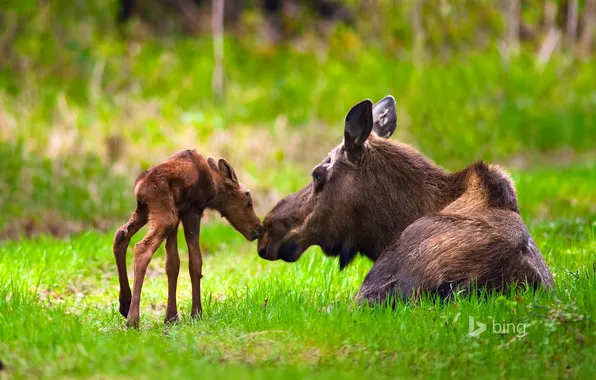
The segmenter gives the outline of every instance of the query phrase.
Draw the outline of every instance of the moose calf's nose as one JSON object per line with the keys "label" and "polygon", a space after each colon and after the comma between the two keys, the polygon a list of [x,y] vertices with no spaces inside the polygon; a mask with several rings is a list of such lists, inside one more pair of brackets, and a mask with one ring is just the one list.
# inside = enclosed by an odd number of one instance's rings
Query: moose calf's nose
{"label": "moose calf's nose", "polygon": [[255,229],[256,234],[258,239],[262,238],[264,235],[264,226],[261,224],[259,224]]}

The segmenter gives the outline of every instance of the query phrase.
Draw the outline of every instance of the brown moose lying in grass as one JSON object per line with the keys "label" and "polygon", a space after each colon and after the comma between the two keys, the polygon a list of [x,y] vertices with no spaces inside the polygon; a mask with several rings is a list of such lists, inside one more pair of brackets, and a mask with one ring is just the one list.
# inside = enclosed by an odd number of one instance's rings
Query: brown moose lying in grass
{"label": "brown moose lying in grass", "polygon": [[389,95],[376,104],[367,99],[353,107],[346,116],[343,143],[336,147],[312,172],[312,182],[297,192],[281,200],[264,219],[265,235],[259,240],[258,254],[268,260],[296,261],[309,246],[318,245],[328,256],[339,256],[340,269],[349,264],[358,252],[375,261],[358,294],[359,301],[379,302],[394,296],[405,299],[421,291],[446,297],[456,290],[475,286],[499,290],[513,284],[550,288],[554,285],[552,276],[519,214],[516,194],[510,177],[498,167],[479,162],[455,173],[448,173],[409,145],[387,141],[396,129],[395,100]]}
{"label": "brown moose lying in grass", "polygon": [[[263,226],[254,211],[250,191],[239,182],[233,168],[222,158],[217,163],[211,158],[205,159],[194,150],[187,150],[178,153],[159,164],[142,173],[135,182],[134,189],[137,202],[136,209],[127,223],[117,230],[114,239],[113,249],[118,269],[120,288],[120,313],[127,318],[127,326],[138,327],[141,290],[147,267],[154,253],[165,239],[166,241],[166,271],[168,279],[168,299],[165,321],[177,321],[176,292],[180,263],[177,245],[178,222],[182,222],[189,253],[189,267],[192,289],[192,317],[201,317],[200,281],[202,276],[202,257],[199,244],[200,220],[205,209],[213,209],[219,212],[247,239],[251,241],[261,237],[263,233]],[[141,242],[134,247],[134,286],[132,297],[126,269],[126,251],[132,236],[149,221],[150,230]]]}

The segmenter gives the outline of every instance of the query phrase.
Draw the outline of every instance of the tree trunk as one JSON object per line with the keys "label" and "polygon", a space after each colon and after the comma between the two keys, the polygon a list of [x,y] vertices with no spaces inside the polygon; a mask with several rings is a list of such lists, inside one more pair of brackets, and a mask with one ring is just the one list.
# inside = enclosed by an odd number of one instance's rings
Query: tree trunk
{"label": "tree trunk", "polygon": [[413,56],[415,64],[418,66],[422,63],[424,56],[424,32],[422,24],[422,4],[423,0],[413,0],[412,13],[412,24],[413,46]]}
{"label": "tree trunk", "polygon": [[223,32],[224,25],[223,21],[224,11],[224,0],[213,0],[212,7],[212,24],[213,44],[214,64],[214,68],[212,82],[212,90],[215,97],[221,98],[223,94],[224,80],[224,55]]}
{"label": "tree trunk", "polygon": [[557,6],[553,0],[547,0],[544,5],[544,27],[546,34],[556,27]]}
{"label": "tree trunk", "polygon": [[576,40],[577,35],[578,15],[578,0],[569,0],[568,4],[567,17],[567,44],[570,49],[574,47]]}
{"label": "tree trunk", "polygon": [[507,0],[507,47],[509,55],[516,54],[519,50],[520,21],[520,0]]}
{"label": "tree trunk", "polygon": [[587,54],[591,51],[595,29],[596,17],[596,0],[586,0],[584,13],[583,16],[583,32],[580,41],[581,48],[583,52]]}
{"label": "tree trunk", "polygon": [[557,7],[553,1],[548,1],[545,3],[544,16],[544,21],[546,30],[546,34],[542,43],[537,59],[537,65],[541,70],[546,65],[556,48],[561,35],[561,33],[557,27],[556,23]]}

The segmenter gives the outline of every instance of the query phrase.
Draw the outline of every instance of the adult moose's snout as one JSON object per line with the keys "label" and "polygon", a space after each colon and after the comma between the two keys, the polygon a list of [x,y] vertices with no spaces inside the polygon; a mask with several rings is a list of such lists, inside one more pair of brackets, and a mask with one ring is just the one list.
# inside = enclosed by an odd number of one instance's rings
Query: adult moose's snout
{"label": "adult moose's snout", "polygon": [[257,247],[259,256],[264,259],[272,261],[279,259],[276,257],[274,257],[268,254],[269,248],[270,243],[271,245],[271,240],[269,235],[268,233],[264,233],[262,237],[259,238]]}
{"label": "adult moose's snout", "polygon": [[261,258],[265,258],[266,252],[266,245],[262,246],[259,243],[258,252],[258,253]]}
{"label": "adult moose's snout", "polygon": [[268,245],[269,239],[268,237],[262,236],[264,237],[259,238],[258,243],[258,248],[257,246],[259,256],[264,259],[266,259],[266,253]]}
{"label": "adult moose's snout", "polygon": [[299,243],[302,242],[300,233],[306,217],[312,212],[312,202],[308,202],[311,188],[308,186],[296,193],[292,194],[281,200],[273,208],[264,218],[263,223],[265,230],[263,237],[259,239],[258,246],[258,253],[261,258],[271,261],[281,260],[289,262],[296,261],[300,256],[304,250]]}

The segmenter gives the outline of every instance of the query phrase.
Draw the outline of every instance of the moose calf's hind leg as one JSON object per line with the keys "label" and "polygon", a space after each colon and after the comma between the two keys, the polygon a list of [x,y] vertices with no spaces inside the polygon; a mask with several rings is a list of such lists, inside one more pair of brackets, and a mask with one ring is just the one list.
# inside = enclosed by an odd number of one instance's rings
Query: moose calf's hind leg
{"label": "moose calf's hind leg", "polygon": [[171,322],[177,322],[178,320],[176,295],[177,291],[177,280],[179,275],[180,265],[180,261],[177,242],[178,223],[170,233],[166,239],[166,259],[165,263],[168,280],[168,298],[165,321],[166,323]]}
{"label": "moose calf's hind leg", "polygon": [[145,238],[135,246],[134,269],[134,280],[133,291],[130,309],[128,314],[127,323],[127,327],[138,327],[139,319],[140,299],[142,287],[147,268],[152,256],[159,247],[165,238],[176,225],[176,219],[160,215],[160,219],[153,222],[155,224]]}
{"label": "moose calf's hind leg", "polygon": [[126,260],[126,252],[132,236],[138,232],[147,222],[147,208],[137,205],[137,208],[128,222],[118,229],[114,237],[113,247],[113,251],[116,261],[118,272],[120,290],[119,295],[119,312],[126,318],[129,311],[131,300],[131,291],[127,275]]}

